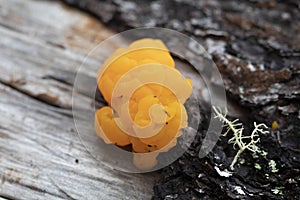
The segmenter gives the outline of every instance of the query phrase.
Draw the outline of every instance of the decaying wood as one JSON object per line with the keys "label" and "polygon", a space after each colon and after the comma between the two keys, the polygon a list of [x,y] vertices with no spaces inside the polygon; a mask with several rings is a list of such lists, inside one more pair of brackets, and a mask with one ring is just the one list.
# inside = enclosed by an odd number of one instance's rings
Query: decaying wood
{"label": "decaying wood", "polygon": [[[299,0],[251,0],[247,1],[229,0],[167,0],[150,0],[143,4],[136,0],[62,0],[68,4],[89,12],[98,17],[104,23],[120,32],[129,28],[146,27],[166,27],[185,33],[198,40],[212,56],[223,78],[228,97],[244,109],[242,121],[246,127],[245,131],[250,132],[253,121],[268,124],[270,133],[262,137],[259,146],[269,153],[265,158],[257,158],[248,152],[241,156],[244,162],[238,164],[234,173],[228,175],[226,171],[236,152],[227,142],[228,138],[221,137],[214,150],[205,158],[199,159],[198,154],[201,144],[202,136],[206,134],[205,122],[201,124],[198,136],[191,148],[176,162],[164,169],[159,180],[154,187],[155,193],[154,199],[300,199],[300,188],[300,147],[299,142],[300,118],[299,105],[300,93],[300,58],[299,54],[300,42],[300,23]],[[271,161],[276,162],[277,170],[273,171],[269,166]],[[209,115],[206,111],[200,114]],[[191,48],[197,52],[198,48]],[[203,116],[204,120],[209,116]]]}
{"label": "decaying wood", "polygon": [[[63,6],[60,2],[54,1],[15,0],[11,1],[0,0],[0,118],[0,199],[149,199],[152,195],[152,189],[156,174],[139,175],[121,173],[109,168],[94,160],[81,143],[75,129],[71,110],[72,102],[72,87],[76,72],[86,55],[96,44],[114,33],[105,28],[101,24],[91,17]],[[81,91],[78,101],[83,105],[92,105],[93,100],[86,95],[87,91]],[[86,61],[88,66],[97,67],[103,58],[99,57],[91,57]],[[86,70],[83,74],[92,85],[95,80],[95,75]]]}

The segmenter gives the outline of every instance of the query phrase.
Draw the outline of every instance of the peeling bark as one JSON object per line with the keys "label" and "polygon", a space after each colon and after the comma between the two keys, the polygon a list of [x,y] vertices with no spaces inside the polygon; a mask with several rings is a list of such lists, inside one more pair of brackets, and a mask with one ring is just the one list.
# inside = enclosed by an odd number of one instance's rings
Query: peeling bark
{"label": "peeling bark", "polygon": [[[188,152],[176,162],[163,170],[160,181],[154,187],[155,195],[153,199],[272,199],[299,199],[300,163],[299,128],[300,120],[299,105],[300,93],[300,6],[298,0],[279,1],[281,0],[259,1],[255,0],[247,1],[228,0],[224,1],[197,1],[187,0],[175,1],[152,0],[142,4],[135,0],[124,1],[120,0],[89,0],[85,1],[73,0],[64,0],[64,2],[89,12],[96,16],[110,27],[120,31],[130,28],[149,26],[155,26],[171,28],[192,36],[202,43],[213,58],[222,74],[227,92],[229,98],[247,111],[242,118],[248,132],[253,121],[262,122],[271,127],[274,121],[278,122],[278,128],[270,129],[270,134],[263,137],[260,146],[269,153],[266,158],[253,158],[249,152],[241,156],[245,163],[239,165],[231,177],[222,177],[216,172],[216,167],[222,171],[228,168],[236,150],[227,144],[227,139],[222,137],[212,153],[205,158],[200,160],[197,155],[208,123],[203,123],[197,139]],[[269,160],[274,160],[277,164],[279,171],[273,174],[268,165]],[[258,162],[261,166],[260,171],[254,166]],[[203,118],[207,118],[210,114],[205,112]]]}

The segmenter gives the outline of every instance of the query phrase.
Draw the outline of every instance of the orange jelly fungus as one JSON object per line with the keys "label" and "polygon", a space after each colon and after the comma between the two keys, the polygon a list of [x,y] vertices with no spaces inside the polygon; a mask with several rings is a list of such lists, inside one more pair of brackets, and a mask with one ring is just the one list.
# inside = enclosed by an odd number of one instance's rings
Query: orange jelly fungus
{"label": "orange jelly fungus", "polygon": [[[176,145],[177,139],[182,134],[181,129],[187,127],[187,114],[183,105],[192,92],[192,81],[182,77],[179,71],[175,69],[175,63],[167,48],[161,40],[147,39],[142,39],[134,42],[127,48],[121,48],[115,51],[104,63],[98,75],[97,83],[98,87],[108,104],[95,112],[95,127],[97,135],[101,137],[105,143],[121,146],[131,145],[134,153],[133,162],[137,168],[144,169],[152,169],[157,163],[156,159],[159,153],[167,151]],[[139,86],[129,95],[124,92],[134,84]],[[154,80],[153,82],[143,83],[143,79]],[[126,116],[126,107],[128,107],[128,113]],[[158,77],[163,83],[157,81]],[[123,77],[130,75],[128,79]],[[126,99],[126,101],[120,101],[120,99]],[[140,66],[148,66],[145,68]]]}

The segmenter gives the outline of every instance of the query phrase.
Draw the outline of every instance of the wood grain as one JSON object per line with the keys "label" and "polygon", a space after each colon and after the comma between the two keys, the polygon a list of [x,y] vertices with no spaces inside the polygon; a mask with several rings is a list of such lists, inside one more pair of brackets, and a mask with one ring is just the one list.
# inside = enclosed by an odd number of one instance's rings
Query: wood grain
{"label": "wood grain", "polygon": [[[103,26],[92,17],[64,6],[59,1],[9,0],[0,0],[0,131],[0,199],[150,199],[152,195],[152,186],[158,174],[154,173],[144,175],[138,174],[124,174],[109,168],[93,159],[81,143],[75,129],[72,113],[72,89],[77,70],[90,50],[97,44],[114,33]],[[88,97],[89,91],[83,89],[78,96],[81,105],[92,105],[94,100]],[[86,62],[88,67],[95,68],[105,58],[90,56]],[[96,76],[86,69],[83,73],[89,85],[93,84]]]}

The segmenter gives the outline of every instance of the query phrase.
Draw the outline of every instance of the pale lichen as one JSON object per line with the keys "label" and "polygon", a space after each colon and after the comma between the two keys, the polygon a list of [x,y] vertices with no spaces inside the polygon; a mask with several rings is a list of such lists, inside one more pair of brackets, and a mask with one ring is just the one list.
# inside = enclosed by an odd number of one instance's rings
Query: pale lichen
{"label": "pale lichen", "polygon": [[279,169],[277,169],[276,164],[277,163],[273,160],[270,160],[268,164],[270,168],[272,173],[275,173],[279,171]]}
{"label": "pale lichen", "polygon": [[268,128],[264,123],[258,124],[254,121],[254,128],[251,133],[250,135],[244,135],[244,129],[243,124],[239,122],[239,118],[232,121],[226,118],[227,113],[215,107],[213,107],[213,109],[215,113],[215,118],[217,118],[222,122],[223,122],[227,130],[226,131],[222,136],[226,136],[229,132],[233,132],[233,137],[228,140],[228,143],[233,144],[234,149],[237,145],[238,147],[238,151],[235,156],[230,166],[230,170],[234,170],[234,166],[238,160],[241,154],[246,150],[248,150],[254,154],[266,155],[266,152],[262,150],[256,145],[260,140],[260,135],[269,133],[269,131],[265,130]]}
{"label": "pale lichen", "polygon": [[272,191],[272,192],[277,195],[283,195],[283,191],[284,187],[276,187],[270,190]]}

